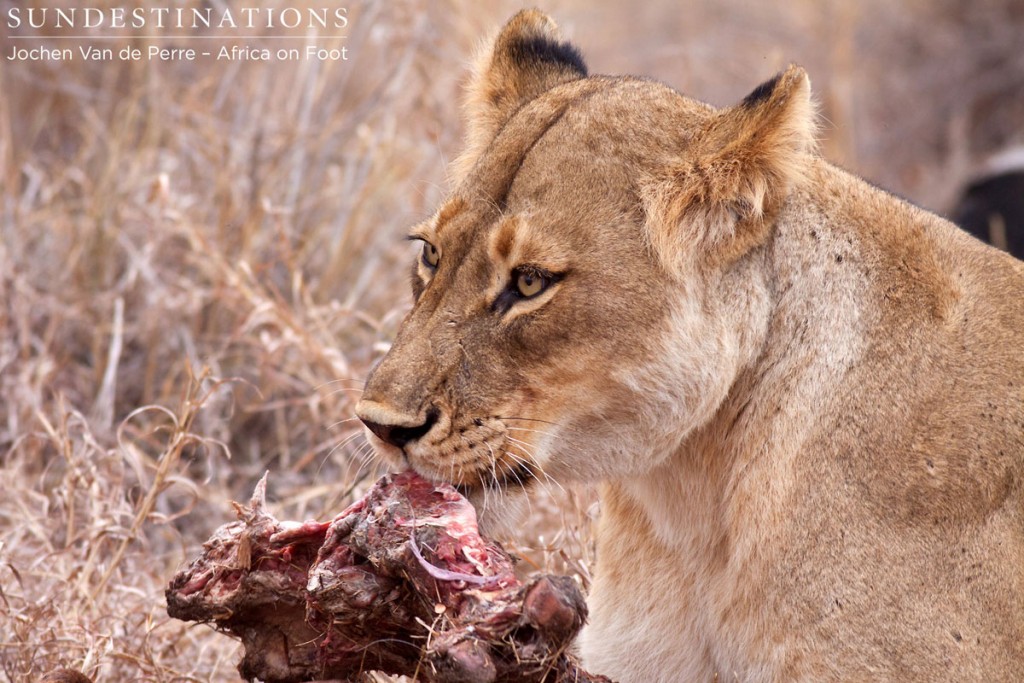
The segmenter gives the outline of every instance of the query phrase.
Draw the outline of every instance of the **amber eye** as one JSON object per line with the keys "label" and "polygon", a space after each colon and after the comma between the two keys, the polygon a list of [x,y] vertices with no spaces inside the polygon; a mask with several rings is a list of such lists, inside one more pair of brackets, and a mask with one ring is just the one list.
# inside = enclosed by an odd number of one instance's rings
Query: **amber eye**
{"label": "amber eye", "polygon": [[428,242],[424,242],[422,257],[423,263],[428,267],[432,269],[436,268],[439,262],[440,256],[439,250],[435,246]]}
{"label": "amber eye", "polygon": [[517,274],[515,283],[517,291],[522,297],[527,298],[533,297],[541,293],[550,283],[550,279],[542,274],[531,271],[524,271]]}

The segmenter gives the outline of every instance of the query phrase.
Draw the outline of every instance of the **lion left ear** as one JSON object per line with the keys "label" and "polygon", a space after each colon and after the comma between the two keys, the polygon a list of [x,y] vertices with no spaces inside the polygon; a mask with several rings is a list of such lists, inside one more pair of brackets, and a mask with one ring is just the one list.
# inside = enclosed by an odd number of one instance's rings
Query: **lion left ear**
{"label": "lion left ear", "polygon": [[464,106],[467,130],[466,148],[453,169],[456,178],[462,177],[494,139],[500,129],[520,107],[554,86],[587,77],[587,68],[577,48],[563,39],[554,20],[538,10],[523,10],[512,17],[494,38],[480,51],[467,88]]}
{"label": "lion left ear", "polygon": [[709,120],[685,158],[669,163],[667,176],[648,196],[663,228],[651,235],[652,243],[669,259],[678,263],[684,252],[703,255],[716,263],[733,261],[766,239],[770,226],[770,216],[802,180],[815,147],[815,114],[808,75],[801,67],[790,66],[787,70],[759,86],[737,105],[715,113]]}

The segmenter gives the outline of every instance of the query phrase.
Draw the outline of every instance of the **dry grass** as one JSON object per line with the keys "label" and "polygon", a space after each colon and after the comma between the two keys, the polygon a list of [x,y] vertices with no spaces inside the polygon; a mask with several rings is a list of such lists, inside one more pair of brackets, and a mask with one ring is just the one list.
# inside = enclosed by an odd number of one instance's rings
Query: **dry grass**
{"label": "dry grass", "polygon": [[[161,595],[171,573],[229,515],[228,499],[246,499],[256,478],[269,468],[277,515],[283,518],[328,517],[374,472],[352,417],[352,404],[369,364],[385,349],[407,305],[405,228],[428,212],[444,193],[443,160],[457,152],[456,97],[463,66],[480,33],[512,12],[515,2],[403,1],[351,3],[348,38],[322,37],[321,44],[347,44],[352,58],[346,63],[61,64],[0,62],[0,490],[0,677],[11,683],[30,682],[57,665],[77,667],[103,681],[236,681],[233,643],[207,629],[168,620]],[[809,66],[834,127],[825,148],[848,162],[935,206],[945,199],[913,161],[931,155],[930,130],[946,145],[948,120],[933,127],[914,109],[919,136],[901,132],[911,151],[899,156],[871,146],[893,102],[878,115],[856,95],[880,75],[861,68],[857,52],[879,40],[869,16],[841,12],[846,3],[793,2],[773,13],[758,4],[698,2],[683,16],[668,2],[641,10],[563,0],[547,5],[592,56],[595,71],[645,71],[719,103],[733,100],[790,59]],[[516,541],[526,566],[575,573],[586,583],[593,560],[589,524],[596,512],[589,494],[572,492],[534,501],[534,534]],[[985,60],[1011,24],[997,2],[988,13],[972,13],[965,27],[990,33]],[[971,161],[946,149],[941,168],[962,178]],[[939,9],[910,7],[903,14],[887,9],[886,26],[903,27],[915,10],[938,17]],[[953,28],[935,18],[937,45],[949,45]],[[945,97],[939,116],[968,117]],[[883,83],[898,82],[890,54]],[[1000,79],[990,73],[982,85],[990,91]]]}
{"label": "dry grass", "polygon": [[3,212],[0,244],[0,484],[7,493],[0,502],[0,668],[8,681],[30,681],[57,664],[79,667],[103,680],[236,680],[234,648],[229,640],[166,618],[161,590],[175,567],[229,514],[228,499],[244,499],[258,475],[270,468],[281,514],[299,518],[337,511],[365,469],[351,407],[368,363],[392,334],[407,301],[401,232],[442,196],[442,150],[453,149],[452,105],[458,77],[435,79],[468,48],[469,27],[431,23],[426,5],[370,3],[352,14],[349,63],[254,64],[46,63],[3,65],[0,106]]}

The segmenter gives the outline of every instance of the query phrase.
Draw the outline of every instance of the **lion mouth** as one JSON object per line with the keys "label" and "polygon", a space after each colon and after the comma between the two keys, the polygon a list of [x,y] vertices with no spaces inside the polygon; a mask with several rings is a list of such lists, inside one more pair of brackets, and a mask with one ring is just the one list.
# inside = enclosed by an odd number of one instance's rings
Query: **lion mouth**
{"label": "lion mouth", "polygon": [[470,482],[445,482],[452,485],[462,496],[469,497],[472,493],[486,490],[491,491],[511,489],[527,489],[532,481],[536,480],[536,475],[528,463],[518,463],[513,467],[504,469],[500,472],[493,472],[486,470],[481,470],[477,479]]}
{"label": "lion mouth", "polygon": [[527,453],[516,453],[528,445],[518,442],[514,445],[494,436],[501,436],[495,428],[488,432],[470,429],[457,429],[444,438],[428,443],[413,443],[403,449],[406,465],[428,480],[451,485],[463,496],[498,491],[526,490],[542,471]]}

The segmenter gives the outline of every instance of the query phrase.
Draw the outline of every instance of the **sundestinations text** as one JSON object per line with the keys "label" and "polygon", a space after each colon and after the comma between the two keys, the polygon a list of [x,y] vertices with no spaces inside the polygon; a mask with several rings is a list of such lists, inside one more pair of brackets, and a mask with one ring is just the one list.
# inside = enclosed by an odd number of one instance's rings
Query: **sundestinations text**
{"label": "sundestinations text", "polygon": [[62,8],[32,8],[12,7],[6,11],[6,26],[11,29],[27,28],[40,29],[124,29],[161,28],[192,29],[208,28],[225,29],[246,29],[307,28],[342,29],[348,26],[347,8],[270,8],[244,7],[234,10],[226,8],[117,7],[109,8],[84,7]]}

